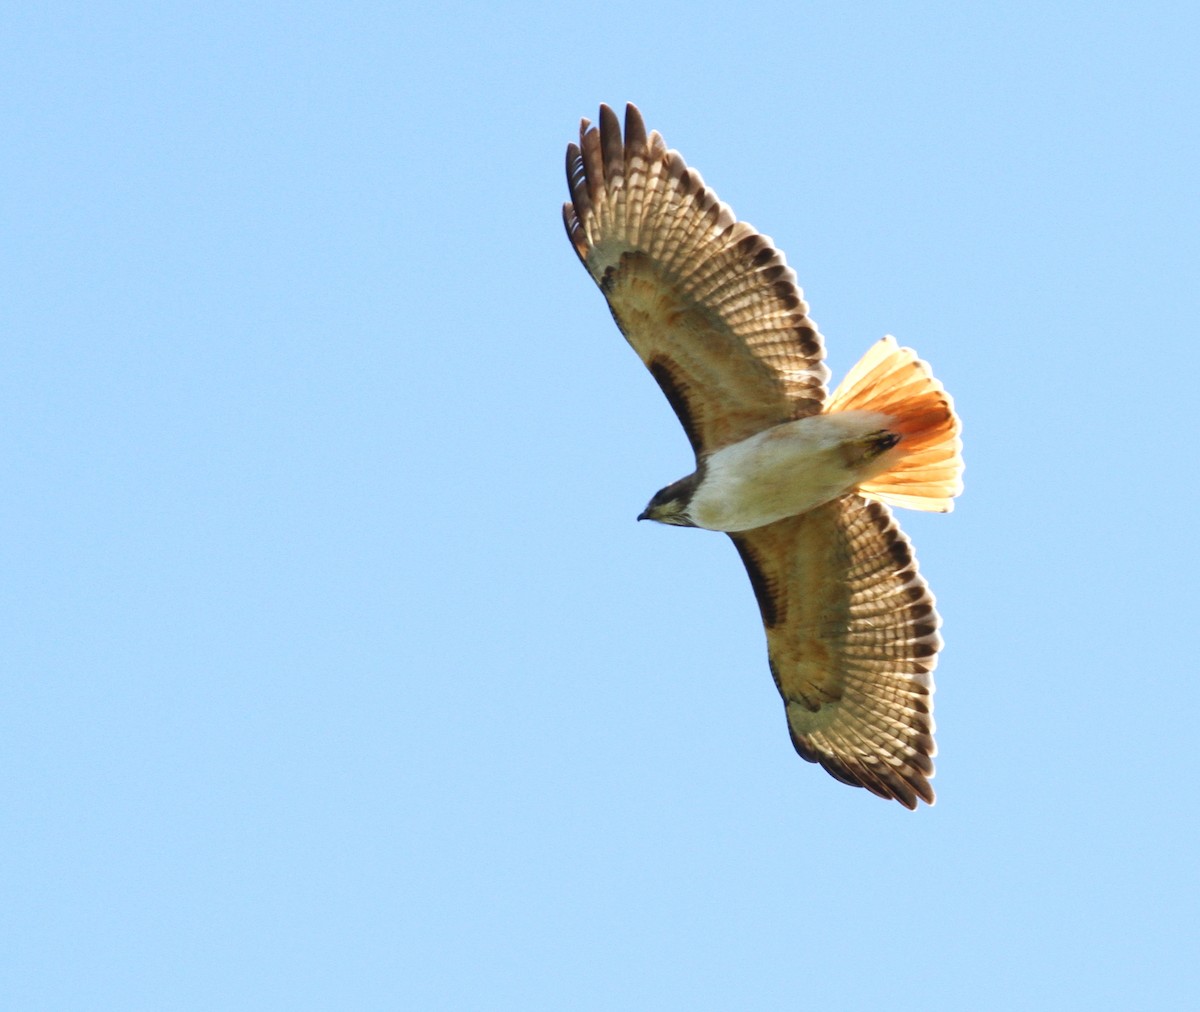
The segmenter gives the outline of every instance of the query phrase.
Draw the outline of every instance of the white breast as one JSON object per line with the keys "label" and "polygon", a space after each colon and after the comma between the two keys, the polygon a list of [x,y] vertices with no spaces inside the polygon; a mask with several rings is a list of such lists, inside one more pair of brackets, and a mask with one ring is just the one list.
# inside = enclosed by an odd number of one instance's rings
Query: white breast
{"label": "white breast", "polygon": [[853,462],[862,457],[853,444],[888,426],[889,417],[874,412],[848,411],[787,422],[713,453],[706,461],[704,476],[691,501],[689,513],[696,526],[718,531],[744,531],[810,510],[840,496],[868,478],[886,471],[895,455],[890,451],[863,464]]}

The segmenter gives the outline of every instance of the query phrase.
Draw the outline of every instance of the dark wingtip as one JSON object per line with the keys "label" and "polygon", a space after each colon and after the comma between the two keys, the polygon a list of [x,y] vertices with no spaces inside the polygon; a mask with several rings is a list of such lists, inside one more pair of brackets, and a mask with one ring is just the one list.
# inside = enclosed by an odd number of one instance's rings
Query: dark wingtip
{"label": "dark wingtip", "polygon": [[626,147],[630,149],[640,149],[646,147],[646,130],[643,118],[637,106],[632,103],[627,103],[625,113],[625,139]]}

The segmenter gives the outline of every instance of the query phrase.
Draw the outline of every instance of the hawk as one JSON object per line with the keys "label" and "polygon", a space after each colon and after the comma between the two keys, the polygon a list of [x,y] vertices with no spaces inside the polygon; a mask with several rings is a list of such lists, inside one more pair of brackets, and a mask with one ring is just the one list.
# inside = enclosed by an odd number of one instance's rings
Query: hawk
{"label": "hawk", "polygon": [[656,493],[638,519],[727,532],[746,568],[765,625],[770,669],[783,702],[795,751],[839,780],[912,808],[934,802],[933,671],[941,642],[935,601],[888,506],[947,513],[962,487],[961,429],[950,398],[925,362],[887,336],[872,347],[830,396],[823,343],[791,270],[770,239],[738,219],[657,132],[647,133],[641,113],[630,103],[623,130],[613,109],[601,105],[598,125],[582,120],[578,145],[570,144],[565,158],[570,198],[562,210],[571,245],[607,300],[612,317],[665,393],[695,452],[695,471]]}

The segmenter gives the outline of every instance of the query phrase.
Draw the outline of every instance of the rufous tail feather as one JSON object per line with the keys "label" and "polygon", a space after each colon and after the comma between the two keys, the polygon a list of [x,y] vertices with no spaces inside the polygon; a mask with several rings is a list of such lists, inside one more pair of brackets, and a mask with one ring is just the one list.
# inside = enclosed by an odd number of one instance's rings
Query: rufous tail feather
{"label": "rufous tail feather", "polygon": [[913,350],[902,347],[889,335],[877,342],[849,372],[828,401],[826,412],[862,410],[886,414],[893,420],[886,428],[901,437],[896,449],[900,454],[889,470],[859,485],[861,495],[895,506],[934,512],[950,512],[953,498],[961,493],[963,464],[961,453],[960,424],[951,399],[926,362],[919,360]]}

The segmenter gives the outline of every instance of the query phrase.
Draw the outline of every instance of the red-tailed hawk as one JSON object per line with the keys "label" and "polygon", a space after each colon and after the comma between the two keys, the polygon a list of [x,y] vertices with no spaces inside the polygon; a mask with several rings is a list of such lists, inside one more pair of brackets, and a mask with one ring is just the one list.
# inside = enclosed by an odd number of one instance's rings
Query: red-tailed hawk
{"label": "red-tailed hawk", "polygon": [[728,532],[745,565],[765,624],[770,668],[784,702],[791,739],[802,758],[821,764],[834,778],[915,809],[919,799],[933,804],[933,672],[941,642],[933,596],[918,573],[913,551],[887,506],[946,512],[961,489],[961,430],[949,396],[916,354],[886,336],[871,349],[827,398],[823,340],[810,318],[793,273],[770,239],[738,219],[657,132],[647,133],[638,109],[628,105],[623,135],[614,111],[601,105],[598,128],[583,119],[579,143],[568,146],[566,167],[571,200],[563,206],[567,234],[581,261],[604,294],[619,327],[661,387],[684,427],[696,456],[695,472],[657,492],[639,518]]}

